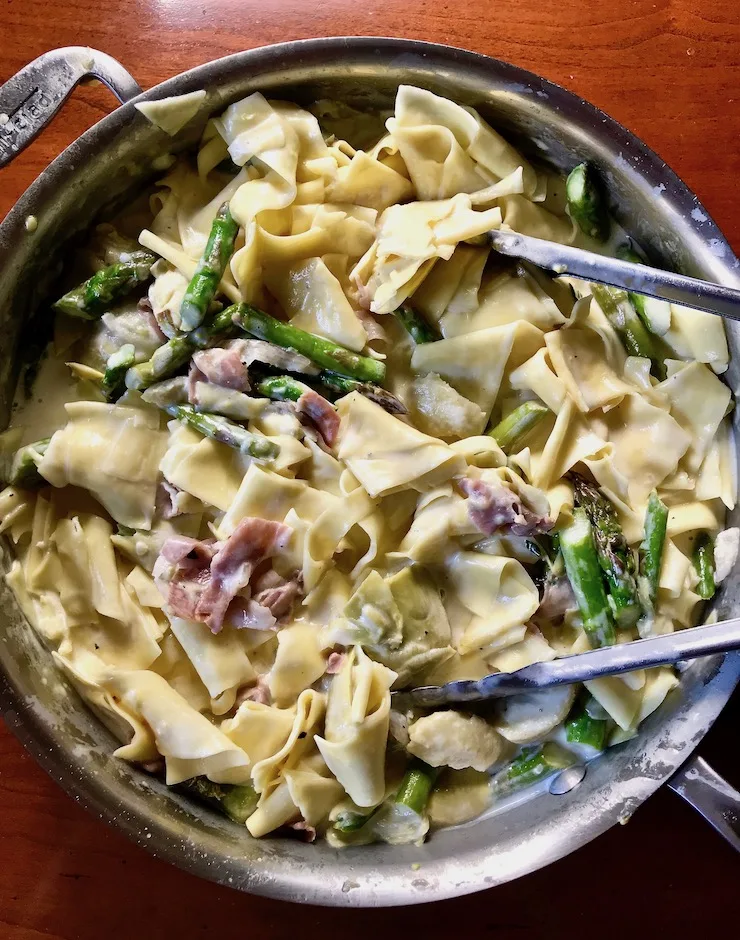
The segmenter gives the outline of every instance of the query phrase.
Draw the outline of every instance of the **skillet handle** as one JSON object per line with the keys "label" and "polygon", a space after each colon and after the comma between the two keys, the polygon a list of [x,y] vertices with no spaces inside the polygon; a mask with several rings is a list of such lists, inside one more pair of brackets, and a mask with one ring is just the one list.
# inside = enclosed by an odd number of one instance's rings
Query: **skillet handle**
{"label": "skillet handle", "polygon": [[41,55],[0,86],[0,168],[10,163],[37,135],[48,124],[77,85],[85,78],[92,77],[104,83],[116,96],[122,104],[141,93],[141,87],[118,61],[106,54],[87,47],[75,46],[56,49]]}
{"label": "skillet handle", "polygon": [[667,785],[700,813],[736,850],[740,852],[740,793],[719,776],[702,757],[694,755],[672,776]]}

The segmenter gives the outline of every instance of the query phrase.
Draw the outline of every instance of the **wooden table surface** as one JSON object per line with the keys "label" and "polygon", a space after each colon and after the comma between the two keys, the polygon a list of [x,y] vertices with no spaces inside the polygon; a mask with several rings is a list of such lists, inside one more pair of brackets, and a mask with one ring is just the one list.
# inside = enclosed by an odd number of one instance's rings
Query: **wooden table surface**
{"label": "wooden table surface", "polygon": [[[0,940],[157,938],[226,936],[235,931],[263,940],[313,939],[334,931],[363,937],[441,937],[462,927],[505,940],[580,936],[652,938],[733,935],[738,915],[738,858],[698,816],[668,791],[657,793],[628,823],[546,870],[476,896],[415,908],[359,912],[304,908],[247,896],[197,879],[154,859],[84,812],[47,778],[0,724]],[[392,35],[448,43],[495,56],[536,71],[594,102],[639,135],[664,158],[697,193],[740,254],[740,3],[734,0],[319,0],[65,0],[4,0],[0,5],[0,81],[36,56],[55,46],[88,44],[116,56],[145,88],[209,59],[272,42],[326,35]],[[81,87],[49,128],[11,167],[0,172],[0,212],[2,216],[53,156],[112,107],[112,97],[101,87]],[[739,735],[740,704],[736,697],[702,745],[702,753],[736,785],[740,785]]]}

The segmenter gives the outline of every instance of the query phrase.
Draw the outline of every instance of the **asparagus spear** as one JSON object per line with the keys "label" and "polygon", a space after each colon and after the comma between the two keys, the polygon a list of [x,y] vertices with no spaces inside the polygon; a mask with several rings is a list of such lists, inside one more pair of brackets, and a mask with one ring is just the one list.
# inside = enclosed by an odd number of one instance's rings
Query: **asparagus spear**
{"label": "asparagus spear", "polygon": [[665,378],[665,365],[659,357],[653,340],[630,302],[627,292],[621,289],[593,283],[591,287],[592,294],[617,333],[628,354],[650,359],[653,373],[661,380]]}
{"label": "asparagus spear", "polygon": [[310,391],[309,386],[287,375],[271,376],[264,379],[258,383],[257,390],[260,394],[271,399],[281,401],[298,401],[305,392]]}
{"label": "asparagus spear", "polygon": [[102,269],[80,285],[64,295],[52,305],[54,310],[76,317],[87,319],[96,319],[116,301],[122,298],[148,279],[151,267],[157,258],[151,253],[144,250],[137,250],[129,254],[126,259]]}
{"label": "asparagus spear", "polygon": [[49,445],[51,438],[47,438],[21,447],[15,454],[12,461],[6,485],[14,486],[23,489],[35,489],[46,484],[46,480],[38,473],[38,463]]}
{"label": "asparagus spear", "polygon": [[559,533],[560,546],[567,573],[583,620],[583,626],[593,646],[612,645],[616,639],[611,611],[604,588],[590,521],[584,509],[578,508],[574,510],[572,522]]}
{"label": "asparagus spear", "polygon": [[[366,815],[347,810],[339,813],[332,825],[332,832],[337,836],[340,843],[355,842],[360,843],[379,839],[396,845],[423,838],[428,826],[425,815],[426,807],[439,770],[415,758],[409,765],[395,796],[387,800]],[[399,831],[403,832],[403,838],[398,839]],[[359,834],[360,841],[353,837],[355,833]],[[413,838],[408,837],[411,830],[414,834]]]}
{"label": "asparagus spear", "polygon": [[125,389],[125,379],[127,371],[134,363],[136,350],[134,344],[125,344],[108,358],[103,378],[101,382],[101,389],[107,401],[120,397]]}
{"label": "asparagus spear", "polygon": [[617,625],[622,628],[634,627],[641,612],[637,588],[634,557],[625,539],[613,507],[596,486],[574,472],[569,474],[575,490],[576,503],[585,510],[593,527],[593,534],[599,563],[607,583],[610,602]]}
{"label": "asparagus spear", "polygon": [[259,459],[271,459],[278,456],[280,449],[278,445],[263,435],[250,432],[240,425],[218,415],[198,412],[190,404],[171,404],[162,408],[172,417],[183,421],[206,436],[232,447],[244,454]]}
{"label": "asparagus spear", "polygon": [[[669,303],[637,293],[630,292],[628,296],[635,310],[650,332],[660,336],[664,335],[670,327],[671,319],[671,309]],[[628,244],[619,248],[617,252],[618,257],[626,261],[637,264],[645,263]]]}
{"label": "asparagus spear", "polygon": [[403,304],[394,311],[395,316],[411,336],[415,344],[419,344],[433,342],[441,338],[435,329],[425,321],[423,317],[408,304]]}
{"label": "asparagus spear", "polygon": [[704,532],[699,535],[695,544],[693,555],[693,562],[699,578],[699,582],[696,590],[700,597],[707,600],[713,597],[716,590],[714,574],[715,569],[713,541],[708,533]]}
{"label": "asparagus spear", "polygon": [[604,748],[609,723],[603,719],[595,718],[588,713],[589,702],[592,698],[589,693],[585,692],[578,698],[565,723],[567,741],[574,743],[586,744],[600,751]]}
{"label": "asparagus spear", "polygon": [[394,802],[406,806],[420,816],[424,813],[433,787],[439,772],[437,768],[432,767],[418,759],[414,759],[405,774],[395,798]]}
{"label": "asparagus spear", "polygon": [[510,764],[493,777],[492,790],[494,797],[501,798],[528,787],[560,770],[567,768],[576,762],[576,756],[552,742],[548,742],[541,746],[526,747]]}
{"label": "asparagus spear", "polygon": [[365,815],[346,810],[339,813],[333,823],[333,827],[339,832],[344,833],[348,833],[355,832],[362,828],[371,817],[372,813]]}
{"label": "asparagus spear", "polygon": [[654,606],[657,593],[666,534],[668,510],[655,491],[650,494],[646,511],[644,537],[640,547],[642,557],[641,574],[645,579],[647,587],[647,598],[651,606]]}
{"label": "asparagus spear", "polygon": [[299,329],[289,324],[278,320],[247,304],[239,304],[233,315],[233,322],[250,335],[282,347],[292,349],[302,354],[323,368],[362,381],[379,383],[385,378],[385,366],[381,361],[356,354],[333,342]]}
{"label": "asparagus spear", "polygon": [[233,252],[235,240],[238,232],[238,224],[231,215],[228,203],[224,203],[219,209],[213,222],[204,253],[189,284],[182,301],[180,312],[181,327],[186,333],[196,328],[201,324],[216,293],[218,286],[227,264]]}
{"label": "asparagus spear", "polygon": [[[395,414],[406,414],[406,409],[402,402],[390,393],[377,386],[330,373],[323,370],[316,378],[316,382],[332,391],[340,391],[344,393],[355,391],[374,401],[390,413]],[[297,401],[305,391],[311,390],[309,386],[287,375],[267,377],[258,383],[256,388],[259,393],[274,400],[286,400]]]}
{"label": "asparagus spear", "polygon": [[318,377],[318,381],[329,390],[342,394],[347,394],[356,391],[378,404],[391,414],[407,414],[407,408],[397,397],[379,386],[368,382],[362,382],[334,372],[323,370]]}
{"label": "asparagus spear", "polygon": [[542,403],[535,401],[527,401],[517,407],[505,417],[492,429],[487,432],[499,445],[504,451],[508,451],[519,444],[540,421],[549,413],[549,409]]}
{"label": "asparagus spear", "polygon": [[601,187],[594,170],[585,162],[574,168],[566,179],[566,196],[569,213],[582,231],[587,235],[599,241],[605,241],[609,236],[610,222]]}
{"label": "asparagus spear", "polygon": [[242,304],[236,304],[219,311],[209,323],[198,328],[189,333],[174,337],[157,349],[150,359],[129,369],[125,378],[127,388],[142,390],[161,380],[170,376],[188,362],[194,352],[216,344],[234,334],[236,330],[232,318]]}
{"label": "asparagus spear", "polygon": [[218,784],[214,783],[205,777],[196,777],[181,783],[182,788],[220,810],[236,822],[243,825],[256,808],[259,799],[257,793],[251,785],[240,785]]}

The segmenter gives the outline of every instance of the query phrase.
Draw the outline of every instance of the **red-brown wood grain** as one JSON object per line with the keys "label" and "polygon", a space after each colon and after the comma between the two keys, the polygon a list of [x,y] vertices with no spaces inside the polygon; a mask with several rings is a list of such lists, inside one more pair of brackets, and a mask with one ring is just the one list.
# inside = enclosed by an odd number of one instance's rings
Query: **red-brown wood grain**
{"label": "red-brown wood grain", "polygon": [[[219,937],[244,934],[263,940],[312,940],[331,935],[438,938],[465,931],[510,940],[569,937],[634,938],[733,936],[738,924],[738,858],[705,823],[668,791],[658,793],[628,823],[546,870],[476,896],[418,908],[358,912],[303,908],[239,894],[189,876],[151,857],[84,812],[47,778],[0,724],[0,940],[99,940]],[[208,59],[271,42],[326,35],[394,35],[459,45],[532,69],[589,99],[641,136],[694,188],[737,250],[740,246],[740,4],[733,0],[319,0],[19,0],[0,0],[0,82],[43,51],[62,45],[90,45],[114,55],[147,87]],[[6,211],[54,155],[112,108],[113,98],[101,87],[81,87],[48,129],[11,167],[0,172],[0,215]],[[702,746],[702,751],[735,785],[740,785],[740,707],[735,699]]]}

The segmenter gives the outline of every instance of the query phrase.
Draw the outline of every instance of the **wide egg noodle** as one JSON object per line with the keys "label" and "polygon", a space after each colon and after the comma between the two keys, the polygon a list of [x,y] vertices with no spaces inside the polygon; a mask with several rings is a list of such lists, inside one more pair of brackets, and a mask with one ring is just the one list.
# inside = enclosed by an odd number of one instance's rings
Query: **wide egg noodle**
{"label": "wide egg noodle", "polygon": [[522,168],[524,191],[532,197],[538,187],[536,174],[527,161],[474,112],[426,90],[402,84],[398,89],[394,117],[387,120],[387,128],[402,157],[420,199],[441,199],[463,192],[476,192]]}
{"label": "wide egg noodle", "polygon": [[616,405],[634,389],[623,380],[609,361],[609,350],[598,332],[586,326],[582,328],[575,327],[549,332],[545,338],[550,359],[556,374],[581,412],[588,412],[598,409],[608,409]]}
{"label": "wide egg noodle", "polygon": [[439,259],[413,294],[412,303],[415,309],[432,323],[436,323],[444,337],[470,331],[469,324],[477,318],[480,302],[479,297],[484,268],[489,254],[488,249],[460,243],[448,260]]}
{"label": "wide egg noodle", "polygon": [[413,195],[413,188],[407,176],[368,153],[356,151],[347,163],[338,167],[335,178],[328,186],[327,195],[330,202],[364,206],[381,212],[389,206],[407,201]]}
{"label": "wide egg noodle", "polygon": [[698,362],[685,365],[659,386],[669,401],[671,414],[692,438],[684,457],[686,467],[692,474],[697,472],[718,432],[719,426],[726,414],[731,400],[731,390],[720,381],[708,367]]}
{"label": "wide egg noodle", "polygon": [[295,721],[296,709],[294,705],[283,708],[276,707],[253,701],[245,701],[238,708],[233,718],[224,719],[220,726],[221,731],[226,735],[249,756],[250,762],[254,766],[278,753],[287,742]]}
{"label": "wide egg noodle", "polygon": [[215,715],[223,714],[231,710],[234,704],[237,690],[242,686],[249,684],[256,679],[256,674],[242,642],[243,634],[227,624],[217,636],[204,624],[172,616],[170,620],[172,632],[179,642],[206,688],[211,698],[211,709]]}
{"label": "wide egg noodle", "polygon": [[117,696],[122,706],[150,728],[160,754],[166,759],[166,784],[173,785],[201,774],[218,783],[246,783],[249,779],[249,760],[246,754],[204,716],[191,707],[162,677],[151,671],[139,670],[134,671],[116,670],[102,680],[101,685],[108,693]]}
{"label": "wide egg noodle", "polygon": [[463,396],[434,372],[413,378],[404,391],[403,397],[415,426],[424,433],[445,440],[454,440],[475,435],[485,426],[486,416],[480,407]]}
{"label": "wide egg noodle", "polygon": [[339,281],[321,258],[311,258],[295,264],[284,270],[272,268],[265,282],[270,291],[278,300],[294,326],[300,329],[320,335],[354,351],[361,351],[367,342],[367,335],[358,316],[345,294]]}
{"label": "wide egg noodle", "polygon": [[165,478],[172,484],[222,511],[228,510],[237,494],[249,462],[232,448],[203,436],[179,422],[171,422],[167,449],[160,464],[160,468]]}
{"label": "wide egg noodle", "polygon": [[708,364],[717,375],[725,372],[729,364],[729,352],[726,335],[722,318],[707,312],[671,304],[671,328],[663,338],[679,356]]}
{"label": "wide egg noodle", "polygon": [[284,707],[297,699],[301,692],[311,687],[325,672],[326,662],[321,653],[321,642],[318,627],[310,623],[297,622],[281,629],[277,634],[278,646],[274,663],[267,677],[267,681],[272,696],[278,707]]}
{"label": "wide egg noodle", "polygon": [[354,391],[338,402],[338,411],[342,419],[338,456],[351,470],[371,497],[386,495],[403,488],[428,489],[464,470],[464,459],[441,441],[424,434],[385,411],[379,406]]}
{"label": "wide egg noodle", "polygon": [[258,837],[282,825],[298,815],[298,810],[293,802],[284,774],[299,767],[303,758],[316,751],[315,738],[325,714],[326,706],[326,696],[308,688],[298,696],[295,705],[295,713],[291,729],[283,746],[274,754],[256,763],[252,769],[252,778],[255,788],[261,797],[256,811],[247,821],[247,827],[253,836]]}
{"label": "wide egg noodle", "polygon": [[376,806],[385,795],[384,754],[388,734],[390,705],[390,688],[397,676],[393,671],[369,659],[360,647],[355,647],[348,653],[340,672],[333,678],[328,695],[324,737],[316,737],[316,743],[327,765],[352,800],[359,806]]}
{"label": "wide egg noodle", "polygon": [[527,322],[516,322],[417,346],[412,357],[411,364],[414,371],[425,374],[432,372],[438,374],[466,398],[476,403],[487,417],[490,413],[496,400],[504,373],[505,368],[513,369],[531,357],[544,341],[542,332]]}
{"label": "wide egg noodle", "polygon": [[478,212],[472,208],[469,195],[459,194],[449,199],[431,202],[418,202],[392,206],[385,210],[379,220],[377,238],[365,257],[359,261],[351,276],[360,282],[371,299],[370,309],[375,313],[389,313],[399,306],[419,286],[437,258],[450,259],[459,242],[485,234],[489,230],[499,228],[501,223],[501,213],[498,207]]}
{"label": "wide egg noodle", "polygon": [[445,563],[446,580],[450,590],[472,615],[467,626],[456,644],[458,651],[463,654],[477,650],[484,650],[510,631],[525,624],[539,607],[539,597],[537,589],[521,563],[515,560],[476,552],[459,551],[452,556]]}
{"label": "wide egg noodle", "polygon": [[40,474],[56,487],[71,485],[83,487],[93,494],[117,522],[133,528],[150,529],[153,517],[159,464],[166,447],[166,435],[160,428],[160,415],[145,408],[133,408],[94,402],[71,402],[66,405],[68,421],[65,427],[55,433],[39,465]]}

